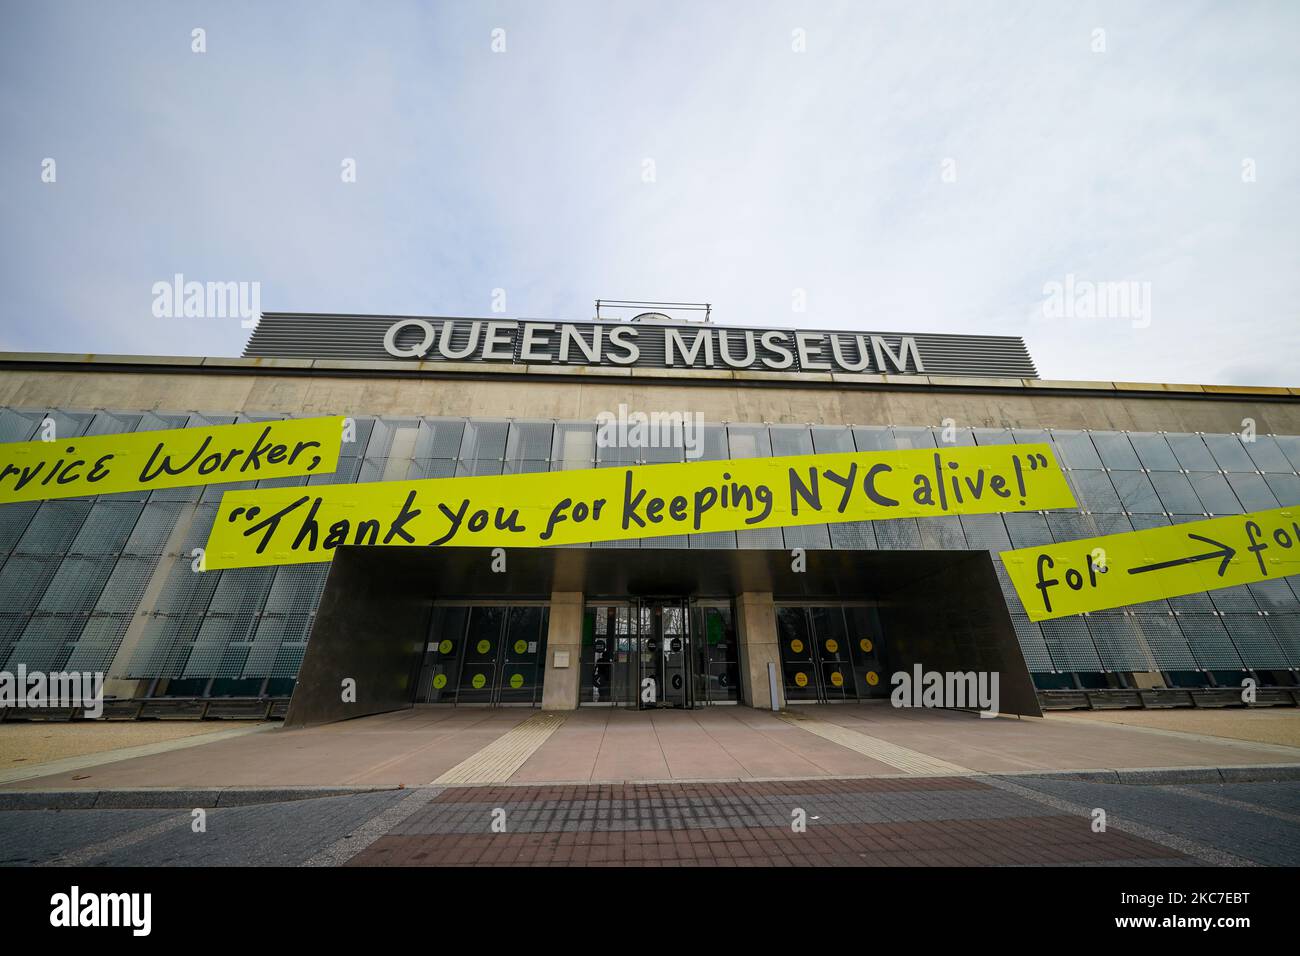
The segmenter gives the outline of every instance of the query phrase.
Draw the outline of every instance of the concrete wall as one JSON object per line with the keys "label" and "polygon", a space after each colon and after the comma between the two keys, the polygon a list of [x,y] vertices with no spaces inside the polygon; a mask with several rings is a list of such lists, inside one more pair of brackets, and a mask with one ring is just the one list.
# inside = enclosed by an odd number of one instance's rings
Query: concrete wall
{"label": "concrete wall", "polygon": [[736,596],[735,600],[742,702],[758,709],[770,709],[772,705],[767,663],[775,663],[777,668],[777,708],[783,708],[785,704],[781,674],[778,637],[773,596],[771,592],[746,592]]}
{"label": "concrete wall", "polygon": [[[584,600],[582,592],[555,592],[551,594],[542,705],[542,710],[575,710],[579,704],[581,670],[580,665]],[[568,666],[556,668],[555,663],[558,654],[568,654]]]}
{"label": "concrete wall", "polygon": [[585,369],[550,369],[548,374],[521,375],[478,365],[473,377],[441,375],[397,377],[379,372],[291,375],[263,369],[185,371],[123,370],[114,365],[28,368],[0,358],[0,405],[40,410],[48,408],[418,416],[465,416],[588,420],[625,402],[633,409],[701,412],[710,421],[922,426],[953,418],[959,427],[1038,427],[1229,433],[1241,431],[1243,418],[1254,418],[1259,433],[1300,434],[1300,396],[1279,390],[1194,386],[1126,386],[1107,383],[1022,383],[1018,380],[943,380],[873,376],[806,376],[776,373],[742,379],[689,371],[598,381],[578,377]]}

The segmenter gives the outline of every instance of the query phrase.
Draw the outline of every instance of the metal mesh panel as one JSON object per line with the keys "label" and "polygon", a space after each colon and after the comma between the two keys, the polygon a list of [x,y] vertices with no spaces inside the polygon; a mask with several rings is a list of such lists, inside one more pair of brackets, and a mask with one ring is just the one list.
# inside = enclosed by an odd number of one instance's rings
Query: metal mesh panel
{"label": "metal mesh panel", "polygon": [[181,503],[163,502],[150,502],[145,504],[123,548],[124,553],[142,555],[161,555],[184,507]]}
{"label": "metal mesh panel", "polygon": [[1087,616],[1087,625],[1105,669],[1113,671],[1152,671],[1158,669],[1152,656],[1141,639],[1130,613],[1122,611],[1100,611]]}
{"label": "metal mesh panel", "polygon": [[83,524],[92,506],[90,499],[43,501],[13,550],[21,553],[40,555],[60,554],[66,552]]}
{"label": "metal mesh panel", "polygon": [[1300,668],[1300,614],[1293,613],[1273,614],[1268,617],[1267,621],[1275,639],[1292,667]]}
{"label": "metal mesh panel", "polygon": [[40,502],[23,502],[4,505],[0,505],[0,555],[13,549],[21,538],[39,507]]}
{"label": "metal mesh panel", "polygon": [[207,615],[203,619],[181,674],[181,678],[204,677],[238,677],[243,668],[243,658],[248,651],[244,650],[232,672],[226,669],[227,646],[232,643],[247,643],[256,620],[250,613],[230,616]]}
{"label": "metal mesh panel", "polygon": [[737,547],[736,532],[723,532],[695,533],[689,534],[689,547],[693,549],[733,549]]}
{"label": "metal mesh panel", "polygon": [[1020,612],[1011,612],[1011,619],[1028,669],[1032,672],[1053,672],[1055,668],[1039,625],[1029,619],[1027,614]]}
{"label": "metal mesh panel", "polygon": [[839,523],[827,526],[832,547],[836,549],[851,550],[875,550],[877,546],[874,524],[870,521],[856,521]]}
{"label": "metal mesh panel", "polygon": [[942,516],[916,519],[922,542],[922,547],[931,550],[965,550],[967,545],[959,516]]}
{"label": "metal mesh panel", "polygon": [[921,535],[915,519],[910,518],[883,520],[874,522],[878,546],[880,550],[907,550],[923,548]]}
{"label": "metal mesh panel", "polygon": [[1058,671],[1071,672],[1080,671],[1093,672],[1102,670],[1101,662],[1088,629],[1082,618],[1071,617],[1039,622],[1043,637],[1051,657]]}
{"label": "metal mesh panel", "polygon": [[1261,615],[1223,614],[1222,620],[1245,665],[1250,668],[1271,669],[1292,666],[1269,626],[1268,619]]}
{"label": "metal mesh panel", "polygon": [[247,678],[278,676],[274,673],[283,643],[301,644],[307,640],[312,617],[306,613],[286,615],[265,615],[258,621],[253,637],[253,641],[246,658],[241,676]]}
{"label": "metal mesh panel", "polygon": [[1012,547],[1021,548],[1053,543],[1054,539],[1044,515],[1028,513],[1021,514],[1009,513],[1002,516]]}
{"label": "metal mesh panel", "polygon": [[139,644],[128,667],[127,678],[176,678],[181,676],[191,645],[203,619],[200,614],[152,615],[147,622]]}
{"label": "metal mesh panel", "polygon": [[30,617],[21,637],[14,643],[11,655],[11,662],[25,664],[29,670],[56,671],[62,668],[69,655],[72,646],[80,636],[87,619],[85,615],[59,615],[41,614]]}
{"label": "metal mesh panel", "polygon": [[54,576],[61,562],[61,557],[11,554],[0,569],[0,610],[10,613],[23,613],[31,611],[41,599],[47,586]]}
{"label": "metal mesh panel", "polygon": [[1207,670],[1218,669],[1238,669],[1243,667],[1241,657],[1226,630],[1220,617],[1211,613],[1179,613],[1176,618],[1180,628],[1192,652],[1200,667]]}
{"label": "metal mesh panel", "polygon": [[1173,613],[1157,613],[1135,610],[1131,619],[1151,653],[1157,668],[1161,670],[1198,670],[1198,662]]}
{"label": "metal mesh panel", "polygon": [[42,416],[22,413],[6,409],[0,412],[0,443],[23,442],[33,439],[40,423]]}
{"label": "metal mesh panel", "polygon": [[807,549],[831,549],[831,540],[827,525],[823,524],[808,525],[787,527],[783,529],[784,547],[788,549],[799,547]]}
{"label": "metal mesh panel", "polygon": [[36,608],[37,612],[89,613],[97,602],[113,568],[114,558],[97,556],[92,557],[70,556],[63,559],[58,570],[46,588]]}
{"label": "metal mesh panel", "polygon": [[96,502],[89,512],[84,523],[69,547],[69,553],[86,554],[114,554],[122,551],[143,509],[143,503],[137,501],[105,500]]}
{"label": "metal mesh panel", "polygon": [[1222,612],[1241,613],[1254,613],[1260,610],[1254,599],[1254,595],[1248,587],[1241,585],[1232,587],[1217,589],[1208,593],[1216,609]]}
{"label": "metal mesh panel", "polygon": [[64,668],[71,671],[97,671],[107,674],[119,647],[132,621],[132,614],[96,614],[86,619],[78,640],[71,648]]}
{"label": "metal mesh panel", "polygon": [[1011,549],[1011,541],[1001,514],[973,515],[961,516],[959,520],[968,547],[973,550],[988,550],[994,552]]}
{"label": "metal mesh panel", "polygon": [[124,555],[117,559],[94,608],[95,613],[108,614],[131,614],[137,610],[154,572],[158,559],[153,556]]}

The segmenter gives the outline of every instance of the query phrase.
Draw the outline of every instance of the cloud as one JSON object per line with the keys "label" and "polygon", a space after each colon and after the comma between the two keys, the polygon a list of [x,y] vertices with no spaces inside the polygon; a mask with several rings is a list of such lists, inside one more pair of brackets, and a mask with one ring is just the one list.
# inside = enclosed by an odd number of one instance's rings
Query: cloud
{"label": "cloud", "polygon": [[[928,4],[528,4],[513,2],[431,9],[418,4],[132,5],[8,3],[0,36],[0,119],[8,133],[0,160],[0,275],[6,290],[0,345],[17,350],[239,354],[246,336],[237,321],[152,319],[149,287],[179,271],[189,279],[261,281],[265,309],[486,315],[496,288],[506,289],[508,315],[589,318],[595,297],[712,301],[722,323],[1024,335],[1045,378],[1293,384],[1300,351],[1297,126],[1289,109],[1300,85],[1294,49],[1300,15],[1290,5]],[[1065,277],[1151,283],[1153,316],[1148,328],[1122,320],[1045,320],[1042,286]],[[42,157],[58,159],[58,184],[38,181]],[[190,52],[190,29],[207,29],[208,53]],[[342,159],[356,159],[357,183],[340,181]],[[491,30],[505,29],[507,52],[491,52]],[[1243,159],[1255,161],[1256,182],[1242,182]],[[806,293],[808,312],[792,312],[795,289]],[[792,51],[793,30],[805,30],[806,52]],[[1093,52],[1094,29],[1105,29],[1106,52]]]}

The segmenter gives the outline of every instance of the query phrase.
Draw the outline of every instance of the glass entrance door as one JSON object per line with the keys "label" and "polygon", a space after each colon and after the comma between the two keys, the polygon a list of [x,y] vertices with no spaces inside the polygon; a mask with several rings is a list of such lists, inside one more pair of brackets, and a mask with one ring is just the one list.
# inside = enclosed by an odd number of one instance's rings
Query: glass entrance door
{"label": "glass entrance door", "polygon": [[855,605],[832,605],[812,606],[778,605],[776,611],[785,696],[789,701],[841,701],[887,696],[889,689],[881,678],[883,673],[878,643],[879,627],[874,609]]}
{"label": "glass entrance door", "polygon": [[692,653],[692,618],[686,598],[647,598],[626,601],[593,603],[585,608],[581,662],[581,704],[586,705],[607,705],[648,709],[664,707],[687,708],[697,706],[695,663]]}
{"label": "glass entrance door", "polygon": [[459,703],[496,705],[511,704],[537,705],[541,698],[549,608],[539,605],[453,605],[436,607],[415,698],[417,702]]}
{"label": "glass entrance door", "polygon": [[640,641],[640,672],[638,704],[642,710],[660,707],[689,708],[694,706],[694,692],[691,670],[689,619],[686,603],[683,599],[665,600],[641,601],[639,616],[643,625]]}

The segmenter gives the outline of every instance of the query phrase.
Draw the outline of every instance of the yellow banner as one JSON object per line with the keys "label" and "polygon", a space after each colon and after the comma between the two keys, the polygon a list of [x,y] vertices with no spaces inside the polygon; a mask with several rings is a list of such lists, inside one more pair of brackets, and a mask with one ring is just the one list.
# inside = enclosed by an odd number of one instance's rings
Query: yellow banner
{"label": "yellow banner", "polygon": [[328,417],[129,433],[60,440],[0,444],[0,504],[121,492],[331,473],[337,468],[344,418]]}
{"label": "yellow banner", "polygon": [[365,545],[531,547],[833,522],[1076,507],[1073,497],[1048,445],[1037,444],[816,455],[622,467],[503,476],[453,478],[227,492],[223,497],[206,550],[206,566],[211,569],[327,561],[339,545]]}
{"label": "yellow banner", "polygon": [[1037,621],[1217,589],[1300,573],[1300,507],[1283,508],[1004,552],[1000,556],[1031,619]]}

